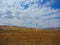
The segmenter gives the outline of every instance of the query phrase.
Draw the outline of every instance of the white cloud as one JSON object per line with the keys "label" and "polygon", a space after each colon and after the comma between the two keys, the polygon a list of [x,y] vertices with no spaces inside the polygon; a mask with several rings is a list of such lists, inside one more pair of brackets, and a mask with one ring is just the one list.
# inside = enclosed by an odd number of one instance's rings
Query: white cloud
{"label": "white cloud", "polygon": [[[60,9],[53,9],[53,8],[51,8],[51,6],[48,6],[55,2],[51,0],[51,1],[47,1],[46,3],[44,3],[44,5],[40,5],[39,7],[38,4],[36,3],[36,1],[38,2],[38,0],[30,0],[28,1],[28,0],[18,0],[18,1],[17,0],[6,0],[6,1],[2,0],[2,2],[3,4],[1,4],[2,5],[2,8],[0,7],[0,12],[2,12],[3,13],[2,16],[0,16],[0,25],[14,25],[14,26],[22,26],[22,27],[35,27],[36,28],[36,27],[41,27],[41,28],[60,27],[60,26],[59,26],[60,24],[59,23],[60,23],[60,21],[59,21],[60,19],[50,19],[55,17],[60,17],[60,13],[59,12],[60,12]],[[6,13],[7,12],[7,10],[11,11],[12,12],[12,14],[10,14],[13,18],[9,18],[7,19],[6,16],[10,16]],[[20,3],[23,1],[24,3],[21,4],[26,5],[29,4],[29,8],[26,9],[23,9],[24,8],[24,6],[22,7]],[[30,4],[31,2],[35,2],[34,4]],[[43,0],[40,1],[43,2]],[[9,8],[9,6],[11,7]],[[38,17],[36,18],[36,17]],[[0,0],[1,1],[1,0]],[[1,15],[1,14],[0,14]],[[38,18],[38,19],[37,19]]]}

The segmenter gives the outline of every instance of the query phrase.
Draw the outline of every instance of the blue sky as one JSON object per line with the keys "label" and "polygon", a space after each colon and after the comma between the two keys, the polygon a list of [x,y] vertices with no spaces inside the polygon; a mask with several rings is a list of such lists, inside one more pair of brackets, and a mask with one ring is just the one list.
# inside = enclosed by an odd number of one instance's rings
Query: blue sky
{"label": "blue sky", "polygon": [[56,0],[56,1],[52,6],[52,8],[56,9],[60,9],[60,0]]}
{"label": "blue sky", "polygon": [[59,22],[60,18],[60,7],[59,3],[60,5],[60,0],[17,0],[19,1],[15,0],[0,0],[0,25],[4,25],[15,26],[25,27],[34,28],[56,28],[60,27],[60,20]]}

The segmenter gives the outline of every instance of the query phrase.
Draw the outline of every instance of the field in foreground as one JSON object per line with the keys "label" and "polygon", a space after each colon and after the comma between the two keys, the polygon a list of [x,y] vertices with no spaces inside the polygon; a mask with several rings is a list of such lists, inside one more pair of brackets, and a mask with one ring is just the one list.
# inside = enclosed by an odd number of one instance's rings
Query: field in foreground
{"label": "field in foreground", "polygon": [[48,30],[41,29],[27,28],[21,28],[17,27],[5,26],[0,26],[0,45],[60,45],[60,29],[46,29]]}

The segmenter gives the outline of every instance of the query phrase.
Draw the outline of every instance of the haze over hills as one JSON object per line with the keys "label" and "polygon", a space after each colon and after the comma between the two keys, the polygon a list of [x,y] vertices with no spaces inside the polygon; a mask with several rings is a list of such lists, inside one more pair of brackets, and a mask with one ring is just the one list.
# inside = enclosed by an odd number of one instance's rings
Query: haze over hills
{"label": "haze over hills", "polygon": [[37,30],[35,31],[42,30],[53,30],[51,31],[56,30],[60,30],[60,26],[59,28],[32,28],[26,27],[14,26],[8,26],[4,25],[6,26],[0,26],[0,30],[3,30],[1,31],[6,30],[21,30],[19,29],[25,30],[29,30],[27,29],[32,30]]}

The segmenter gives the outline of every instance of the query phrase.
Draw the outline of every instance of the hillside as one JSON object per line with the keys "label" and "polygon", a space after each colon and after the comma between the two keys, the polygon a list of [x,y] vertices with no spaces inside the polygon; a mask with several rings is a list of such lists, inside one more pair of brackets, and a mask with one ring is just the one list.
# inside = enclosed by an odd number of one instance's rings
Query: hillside
{"label": "hillside", "polygon": [[44,29],[40,29],[30,28],[26,28],[22,27],[24,28],[21,27],[9,26],[0,26],[0,45],[60,45],[60,29],[46,29],[48,30]]}

